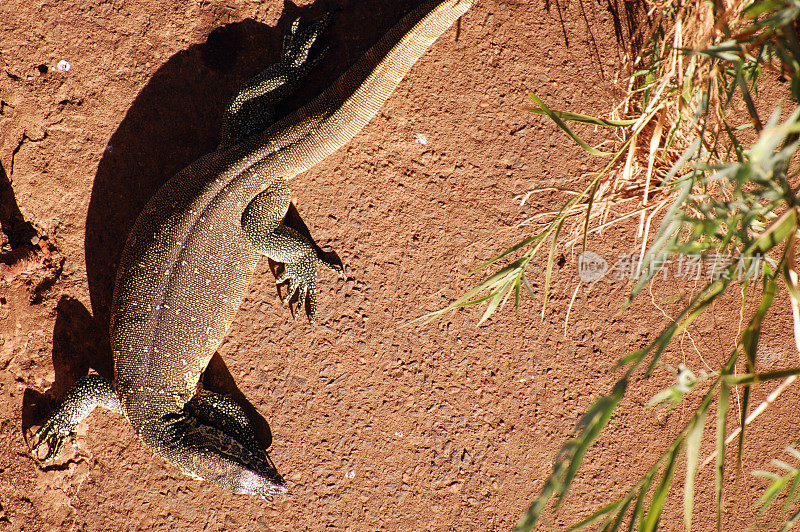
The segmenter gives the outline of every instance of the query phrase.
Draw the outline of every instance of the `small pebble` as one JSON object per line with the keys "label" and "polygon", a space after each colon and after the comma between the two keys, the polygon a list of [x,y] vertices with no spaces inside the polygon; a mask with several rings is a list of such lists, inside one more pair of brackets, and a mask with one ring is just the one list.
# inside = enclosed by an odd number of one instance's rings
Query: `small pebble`
{"label": "small pebble", "polygon": [[62,72],[68,72],[71,68],[71,64],[67,61],[62,59],[57,64],[57,69]]}

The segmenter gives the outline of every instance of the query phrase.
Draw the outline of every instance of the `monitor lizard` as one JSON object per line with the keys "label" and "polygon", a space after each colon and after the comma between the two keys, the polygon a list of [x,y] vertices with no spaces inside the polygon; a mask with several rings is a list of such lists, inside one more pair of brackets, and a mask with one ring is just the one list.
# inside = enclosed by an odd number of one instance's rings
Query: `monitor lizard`
{"label": "monitor lizard", "polygon": [[410,12],[329,88],[297,111],[273,123],[271,107],[292,90],[323,53],[315,43],[328,21],[325,17],[302,28],[296,20],[285,39],[282,59],[246,84],[233,99],[225,114],[221,145],[168,180],[148,202],[134,223],[122,252],[111,308],[110,336],[114,367],[114,385],[96,374],[82,378],[33,437],[31,449],[34,457],[52,460],[83,419],[98,405],[125,415],[139,437],[160,456],[190,476],[215,483],[238,493],[258,494],[267,497],[286,491],[286,484],[257,437],[243,409],[229,398],[203,389],[199,380],[228,330],[243,299],[260,254],[286,265],[275,283],[289,282],[287,299],[297,295],[299,308],[306,305],[312,322],[316,309],[316,266],[338,269],[308,237],[283,223],[291,198],[288,180],[314,166],[353,138],[375,115],[419,57],[471,6],[472,0],[428,0]]}

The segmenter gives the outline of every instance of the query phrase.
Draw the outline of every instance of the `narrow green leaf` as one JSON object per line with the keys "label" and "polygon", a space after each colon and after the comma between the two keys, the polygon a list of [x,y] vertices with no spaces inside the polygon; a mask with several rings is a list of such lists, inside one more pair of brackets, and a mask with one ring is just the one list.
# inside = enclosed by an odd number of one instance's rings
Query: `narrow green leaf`
{"label": "narrow green leaf", "polygon": [[619,530],[620,526],[624,519],[628,509],[635,495],[635,491],[633,489],[623,502],[623,505],[619,509],[616,516],[613,521],[607,521],[602,531],[614,531]]}
{"label": "narrow green leaf", "polygon": [[754,470],[750,473],[756,477],[763,478],[767,479],[771,481],[779,480],[781,476],[771,471],[761,470]]}
{"label": "narrow green leaf", "polygon": [[791,483],[788,492],[784,505],[783,511],[787,512],[790,507],[795,503],[798,497],[798,487],[800,487],[800,474],[797,472],[795,472]]}
{"label": "narrow green leaf", "polygon": [[715,502],[716,510],[717,530],[721,530],[722,502],[722,497],[724,481],[725,442],[727,431],[727,415],[729,410],[730,398],[730,387],[727,383],[721,382],[720,391],[718,401],[716,447],[715,476]]}
{"label": "narrow green leaf", "polygon": [[582,148],[588,153],[597,156],[608,156],[615,154],[612,152],[604,152],[591,147],[574,133],[571,130],[561,119],[558,114],[549,109],[538,97],[531,93],[529,96],[540,106],[540,111],[551,119],[571,138]]}
{"label": "narrow green leaf", "polygon": [[561,493],[556,504],[557,509],[566,497],[567,490],[578,471],[584,455],[588,449],[594,442],[608,423],[612,415],[625,393],[628,383],[627,377],[618,381],[609,396],[602,397],[593,403],[579,421],[578,428],[581,432],[578,438],[574,439],[576,443],[573,456],[568,465],[564,481],[565,488]]}
{"label": "narrow green leaf", "polygon": [[553,470],[545,482],[540,495],[532,501],[527,511],[515,528],[518,531],[530,531],[534,529],[548,502],[553,496],[557,496],[556,509],[560,506],[564,499],[587,450],[594,442],[608,423],[612,415],[625,393],[628,382],[627,378],[618,380],[610,395],[599,397],[587,410],[579,422],[576,429],[578,434],[563,445],[553,466]]}
{"label": "narrow green leaf", "polygon": [[[759,307],[743,332],[737,346],[745,355],[748,369],[751,373],[754,369],[759,337],[763,320],[771,306],[777,289],[776,276],[772,275],[767,278]],[[743,381],[744,387],[742,395],[740,423],[737,451],[737,479],[740,474],[746,430],[746,420],[749,408],[750,390],[750,382]],[[730,376],[726,376],[726,381],[731,385]]]}
{"label": "narrow green leaf", "polygon": [[694,504],[695,479],[698,463],[700,447],[701,442],[707,415],[707,410],[702,408],[697,413],[697,417],[693,424],[690,428],[686,440],[686,477],[684,487],[684,523],[687,531],[691,530],[692,515]]}
{"label": "narrow green leaf", "polygon": [[[613,120],[605,119],[579,114],[563,111],[550,110],[549,111],[563,120],[574,121],[589,124],[610,127],[625,127],[630,126],[636,123],[636,120]],[[541,108],[529,108],[528,111],[537,114],[550,116],[548,112]]]}
{"label": "narrow green leaf", "polygon": [[782,528],[781,527],[781,532],[785,532],[791,529],[800,519],[800,509],[799,511],[792,515],[792,517],[788,520],[786,522]]}
{"label": "narrow green leaf", "polygon": [[668,456],[666,465],[661,479],[654,492],[649,509],[642,525],[641,530],[645,532],[651,532],[656,530],[667,495],[669,491],[675,470],[675,466],[683,445],[685,443],[682,437],[679,437],[671,449]]}
{"label": "narrow green leaf", "polygon": [[736,375],[724,376],[724,382],[732,386],[737,385],[749,385],[779,379],[783,379],[790,376],[796,375],[800,375],[800,368],[797,367],[793,368],[757,373],[748,373]]}
{"label": "narrow green leaf", "polygon": [[621,506],[624,502],[624,500],[618,500],[604,506],[583,520],[576,524],[571,526],[567,531],[570,532],[578,530],[596,522],[603,517],[613,512]]}
{"label": "narrow green leaf", "polygon": [[599,181],[595,181],[594,185],[589,193],[587,201],[586,213],[584,223],[583,229],[582,246],[582,251],[586,251],[587,247],[587,238],[589,230],[589,226],[591,217],[591,213],[597,191],[597,187],[599,186]]}
{"label": "narrow green leaf", "polygon": [[540,234],[532,237],[527,238],[505,250],[505,251],[481,264],[477,267],[467,273],[464,277],[470,276],[480,271],[493,264],[504,257],[533,242],[542,237]]}
{"label": "narrow green leaf", "polygon": [[629,532],[636,530],[636,525],[638,525],[638,530],[641,530],[644,524],[644,520],[646,516],[644,512],[646,504],[646,498],[656,474],[660,463],[660,458],[647,474],[643,478],[638,493],[635,504],[628,527]]}
{"label": "narrow green leaf", "polygon": [[749,385],[745,385],[742,393],[741,400],[739,424],[740,429],[737,441],[736,481],[737,485],[741,472],[743,457],[743,452],[746,429],[746,420],[749,408],[749,403],[751,388]]}
{"label": "narrow green leaf", "polygon": [[750,95],[750,91],[741,73],[741,72],[737,76],[737,81],[739,85],[742,97],[746,105],[747,110],[753,122],[756,131],[760,132],[763,128],[763,126],[757,110],[753,101]]}
{"label": "narrow green leaf", "polygon": [[761,0],[753,3],[745,8],[744,15],[750,19],[754,19],[764,13],[770,12],[774,10],[779,6],[783,4],[782,0]]}
{"label": "narrow green leaf", "polygon": [[524,272],[522,274],[522,279],[526,289],[528,293],[532,300],[535,299],[535,295],[531,286]]}
{"label": "narrow green leaf", "polygon": [[[773,502],[777,496],[786,486],[790,479],[788,476],[782,477],[776,475],[771,484],[767,488],[757,502],[761,509],[759,513],[763,515]],[[754,476],[760,476],[759,474]]]}
{"label": "narrow green leaf", "polygon": [[489,302],[482,316],[478,322],[476,326],[481,326],[494,312],[498,307],[503,297],[504,292],[496,292]]}
{"label": "narrow green leaf", "polygon": [[557,240],[561,230],[564,220],[560,219],[557,224],[553,234],[549,252],[545,275],[545,283],[543,293],[543,299],[541,313],[542,317],[544,317],[547,302],[549,294],[549,290],[551,281],[557,245]]}

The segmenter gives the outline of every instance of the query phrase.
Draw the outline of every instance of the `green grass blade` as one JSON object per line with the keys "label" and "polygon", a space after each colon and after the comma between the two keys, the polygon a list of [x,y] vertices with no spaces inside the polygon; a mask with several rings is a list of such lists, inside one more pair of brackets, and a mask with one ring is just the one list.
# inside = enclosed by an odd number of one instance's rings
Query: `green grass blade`
{"label": "green grass blade", "polygon": [[753,475],[771,479],[773,481],[767,488],[759,499],[756,504],[761,507],[760,514],[763,515],[771,505],[780,492],[784,489],[790,480],[790,476],[783,476],[783,477],[776,475],[773,477],[768,476],[764,472],[754,471]]}
{"label": "green grass blade", "polygon": [[793,476],[784,505],[783,511],[787,512],[790,507],[795,503],[800,493],[798,493],[798,489],[800,486],[800,474],[796,471]]}
{"label": "green grass blade", "polygon": [[800,519],[800,511],[799,511],[792,515],[792,516],[789,520],[788,519],[782,528],[781,527],[781,532],[785,532],[791,529]]}
{"label": "green grass blade", "polygon": [[[612,120],[599,118],[570,112],[549,110],[550,112],[556,115],[563,120],[571,121],[575,121],[588,124],[609,127],[627,127],[636,123],[636,120]],[[529,108],[528,111],[537,114],[549,116],[548,112],[541,108]],[[532,94],[532,98],[536,99]]]}
{"label": "green grass blade", "polygon": [[693,425],[689,430],[686,440],[686,477],[684,487],[684,524],[687,531],[691,530],[692,516],[694,505],[695,479],[698,463],[700,446],[705,425],[707,413],[707,409],[699,409],[697,418]]}
{"label": "green grass blade", "polygon": [[737,75],[737,79],[743,100],[746,104],[746,108],[750,116],[757,131],[761,131],[763,127],[760,117],[750,94],[750,91],[741,72]]}
{"label": "green grass blade", "polygon": [[659,467],[661,460],[658,460],[648,473],[642,478],[641,486],[638,490],[637,500],[631,515],[628,528],[629,532],[633,532],[638,524],[639,531],[642,528],[645,516],[646,498]]}
{"label": "green grass blade", "polygon": [[547,301],[548,299],[550,286],[555,258],[555,253],[557,245],[557,239],[560,233],[564,219],[560,219],[554,232],[551,243],[548,258],[545,275],[545,283],[543,293],[542,295],[543,299],[541,313],[542,317],[544,317]]}
{"label": "green grass blade", "polygon": [[736,375],[725,376],[724,381],[730,385],[750,385],[778,379],[783,379],[789,377],[789,376],[800,375],[800,368],[795,367],[793,368],[789,368],[758,373],[747,373]]}
{"label": "green grass blade", "polygon": [[535,235],[535,236],[527,238],[512,246],[496,256],[486,261],[467,273],[464,277],[470,276],[490,266],[499,260],[523,247],[524,247],[541,238],[544,235]]}
{"label": "green grass blade", "polygon": [[[576,524],[571,526],[568,530],[568,532],[576,531],[596,522],[600,519],[615,511],[626,502],[623,500],[618,500],[604,506],[583,520]],[[629,499],[627,503],[631,503]]]}
{"label": "green grass blade", "polygon": [[[760,304],[757,311],[744,331],[738,344],[745,355],[748,369],[752,372],[755,366],[755,359],[760,332],[764,317],[772,305],[777,288],[776,277],[772,276],[766,283]],[[746,420],[749,408],[749,401],[751,393],[750,382],[742,382],[744,386],[741,405],[740,428],[737,449],[737,479],[741,471],[744,443],[746,434]]]}
{"label": "green grass blade", "polygon": [[[696,444],[696,450],[688,449],[690,437],[701,438],[709,407],[715,395],[716,384],[709,389],[695,413],[679,435],[675,439],[670,449],[665,454],[667,461],[661,481],[656,488],[646,515],[640,525],[640,529],[649,531],[656,530],[671,484],[674,475],[677,458],[683,447],[687,445],[687,458],[689,462],[694,461],[695,465],[687,464],[687,474],[696,472],[696,462],[699,455],[699,438]],[[686,482],[692,482],[687,475]],[[693,494],[689,501],[693,503]],[[687,499],[685,494],[685,504]]]}
{"label": "green grass blade", "polygon": [[618,531],[624,519],[628,509],[635,495],[635,490],[632,490],[623,502],[622,506],[620,508],[617,512],[615,519],[613,521],[609,520],[605,525],[603,529],[604,532],[611,531]]}
{"label": "green grass blade", "polygon": [[553,470],[545,482],[540,495],[532,501],[527,511],[516,527],[517,531],[530,531],[534,529],[548,502],[553,496],[557,496],[556,509],[560,506],[566,496],[575,475],[587,450],[591,446],[608,423],[612,415],[625,393],[628,382],[627,377],[618,381],[609,395],[600,397],[588,409],[579,422],[577,428],[578,434],[563,445],[553,466]]}
{"label": "green grass blade", "polygon": [[550,110],[538,97],[531,93],[530,96],[540,107],[541,114],[544,114],[554,121],[558,127],[559,127],[582,148],[588,153],[592,155],[604,157],[614,155],[614,152],[604,152],[591,147],[586,142],[581,139],[566,125],[557,112]]}
{"label": "green grass blade", "polygon": [[509,284],[505,284],[499,291],[495,292],[494,296],[490,300],[482,316],[476,326],[480,326],[491,316],[504,300],[506,295],[509,294],[513,285]]}
{"label": "green grass blade", "polygon": [[645,532],[651,532],[656,530],[667,495],[669,491],[675,470],[677,459],[682,449],[684,442],[683,438],[679,437],[668,454],[667,462],[661,480],[655,490],[647,513],[640,529]]}
{"label": "green grass blade", "polygon": [[586,252],[587,246],[587,239],[589,231],[589,226],[591,218],[591,213],[597,191],[597,187],[599,186],[599,181],[595,181],[591,191],[589,193],[587,201],[586,213],[584,221],[582,242],[582,246],[581,250]]}
{"label": "green grass blade", "polygon": [[715,475],[715,501],[717,530],[721,530],[722,520],[722,499],[724,480],[725,446],[725,442],[727,431],[727,415],[729,410],[730,398],[730,387],[727,383],[722,382],[720,388],[720,394],[718,400],[716,446]]}
{"label": "green grass blade", "polygon": [[535,295],[531,286],[524,272],[522,274],[522,280],[527,291],[532,300],[535,299]]}

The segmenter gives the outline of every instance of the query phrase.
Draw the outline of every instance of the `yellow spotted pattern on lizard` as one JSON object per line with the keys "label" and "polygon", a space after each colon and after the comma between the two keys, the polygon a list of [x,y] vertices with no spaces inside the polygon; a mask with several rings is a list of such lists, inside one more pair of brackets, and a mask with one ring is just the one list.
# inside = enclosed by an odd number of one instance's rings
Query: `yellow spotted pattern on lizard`
{"label": "yellow spotted pattern on lizard", "polygon": [[289,297],[296,293],[301,307],[307,302],[312,320],[316,307],[316,266],[337,267],[325,260],[313,242],[282,223],[290,202],[289,180],[323,160],[354,137],[378,111],[416,61],[471,6],[471,0],[428,0],[406,16],[325,92],[294,113],[271,124],[269,108],[289,91],[319,58],[315,43],[327,23],[327,17],[302,29],[296,21],[285,41],[282,61],[247,83],[228,107],[220,148],[193,163],[162,186],[141,212],[124,247],[113,298],[110,329],[115,373],[113,386],[96,374],[82,379],[35,436],[33,453],[47,447],[45,460],[53,457],[81,420],[97,405],[123,412],[139,436],[162,457],[193,477],[205,479],[238,492],[270,496],[285,491],[285,483],[260,443],[242,409],[229,398],[201,389],[199,379],[228,330],[245,294],[259,256],[263,254],[286,266],[278,282],[289,281]]}

